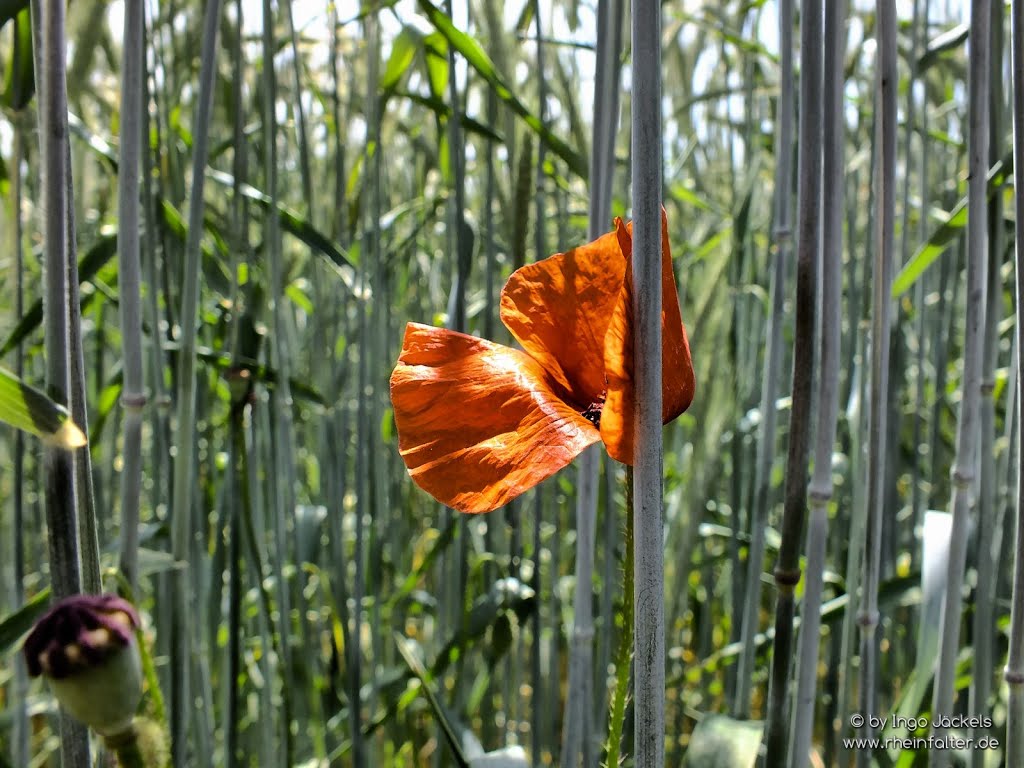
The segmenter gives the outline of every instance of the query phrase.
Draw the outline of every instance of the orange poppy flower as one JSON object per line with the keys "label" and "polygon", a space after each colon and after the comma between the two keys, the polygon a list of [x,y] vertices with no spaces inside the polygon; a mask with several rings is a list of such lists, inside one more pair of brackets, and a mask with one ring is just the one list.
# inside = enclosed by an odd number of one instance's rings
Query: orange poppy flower
{"label": "orange poppy flower", "polygon": [[[566,466],[588,446],[602,439],[611,457],[623,463],[633,464],[632,226],[615,219],[615,230],[585,245],[520,268],[511,275],[501,294],[500,318],[524,351],[449,330],[409,322],[400,356],[391,378],[391,395],[401,454],[414,481],[440,502],[466,513],[491,512]],[[680,314],[668,240],[667,219],[662,211],[662,260],[663,420],[666,424],[684,411],[693,398],[695,383],[687,337]]]}

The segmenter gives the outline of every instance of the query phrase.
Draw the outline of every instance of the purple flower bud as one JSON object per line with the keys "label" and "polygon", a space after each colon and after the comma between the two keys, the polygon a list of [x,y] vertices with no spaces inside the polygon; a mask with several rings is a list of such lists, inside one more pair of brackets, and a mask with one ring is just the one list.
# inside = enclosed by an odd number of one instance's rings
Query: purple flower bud
{"label": "purple flower bud", "polygon": [[58,602],[38,621],[25,642],[24,649],[29,675],[36,676],[43,674],[52,679],[62,679],[90,666],[97,665],[134,641],[134,630],[140,626],[139,617],[133,605],[116,595],[73,595]]}
{"label": "purple flower bud", "polygon": [[30,675],[46,677],[57,699],[68,712],[104,736],[119,732],[131,724],[142,693],[141,664],[134,630],[140,626],[139,615],[132,605],[117,595],[73,595],[58,602],[38,621],[26,640],[23,649]]}

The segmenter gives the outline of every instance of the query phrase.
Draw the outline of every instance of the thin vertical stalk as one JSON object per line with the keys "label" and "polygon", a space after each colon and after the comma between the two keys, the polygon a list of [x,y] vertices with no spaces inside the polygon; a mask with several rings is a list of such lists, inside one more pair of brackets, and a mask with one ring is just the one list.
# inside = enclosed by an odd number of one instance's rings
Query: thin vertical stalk
{"label": "thin vertical stalk", "polygon": [[[1011,615],[1007,663],[1003,674],[1008,686],[1006,754],[1017,756],[1024,754],[1024,445],[1020,444],[1024,436],[1024,378],[1018,369],[1017,382],[1017,510]],[[1024,189],[1024,0],[1014,0],[1011,4],[1011,47],[1012,63],[1014,179],[1015,189]],[[1024,227],[1016,226],[1015,234],[1016,347],[1019,355],[1024,349],[1024,324],[1022,318],[1024,303]],[[1017,222],[1024,222],[1024,195],[1016,194],[1013,202]]]}
{"label": "thin vertical stalk", "polygon": [[604,766],[618,766],[629,688],[631,666],[630,661],[633,642],[635,585],[634,580],[634,532],[634,468],[627,466],[625,470],[624,489],[625,509],[625,535],[623,541],[623,582],[621,635],[614,655],[615,679],[609,714],[609,727]]}
{"label": "thin vertical stalk", "polygon": [[823,91],[823,228],[820,359],[821,373],[818,379],[818,418],[814,456],[814,470],[809,488],[810,520],[807,536],[807,565],[798,658],[797,693],[788,765],[800,768],[808,763],[816,700],[820,618],[828,528],[828,509],[833,495],[832,456],[838,410],[839,360],[841,335],[842,219],[844,200],[844,139],[843,102],[846,1],[836,0],[825,5],[825,51]]}
{"label": "thin vertical stalk", "polygon": [[661,268],[663,237],[661,214],[662,174],[661,77],[661,8],[659,0],[634,0],[632,7],[632,126],[633,264],[634,289],[633,304],[635,399],[635,463],[634,508],[635,512],[634,569],[634,678],[635,768],[661,768],[664,764],[665,657],[662,465],[662,354],[661,329],[662,301]]}
{"label": "thin vertical stalk", "polygon": [[118,219],[119,303],[123,353],[123,384],[121,400],[125,412],[123,453],[124,463],[121,475],[121,534],[120,567],[134,593],[137,587],[139,510],[142,478],[142,410],[146,402],[143,379],[141,303],[139,174],[142,100],[142,61],[144,33],[143,7],[141,2],[130,2],[125,6],[124,21],[120,135]]}
{"label": "thin vertical stalk", "polygon": [[229,506],[228,523],[228,635],[226,651],[227,661],[224,682],[226,702],[224,718],[224,764],[229,768],[239,765],[238,746],[240,706],[239,675],[241,668],[241,636],[242,570],[241,543],[243,536],[240,524],[241,514],[251,515],[249,500],[248,463],[244,430],[245,426],[245,400],[232,402],[230,421],[229,483],[234,486],[224,502]]}
{"label": "thin vertical stalk", "polygon": [[[363,615],[362,603],[365,591],[366,521],[371,509],[369,482],[371,452],[367,450],[372,430],[369,398],[365,396],[369,383],[369,338],[370,308],[364,300],[360,305],[358,316],[358,359],[357,448],[355,460],[356,512],[354,544],[355,574],[352,596],[353,606],[351,642],[349,648],[349,704],[353,765],[358,768],[366,765],[365,745],[362,736],[361,669],[363,665],[361,643]],[[364,160],[369,166],[380,153],[377,130],[379,126],[377,89],[380,49],[380,26],[377,12],[373,11],[364,18],[363,23],[367,46],[368,65],[366,98],[368,131]],[[359,285],[364,292],[369,276],[369,265],[375,263],[378,246],[377,240],[379,223],[373,214],[374,205],[372,201],[363,214],[363,254],[359,266]],[[375,197],[377,176],[374,172],[369,183],[368,194]]]}
{"label": "thin vertical stalk", "polygon": [[[615,138],[618,125],[622,37],[623,0],[600,0],[598,7],[594,115],[590,163],[590,189],[588,239],[595,240],[606,230],[611,210],[615,163]],[[573,655],[580,649],[579,669],[591,670],[593,649],[592,576],[596,538],[596,520],[600,462],[597,448],[585,450],[580,458],[576,517],[577,539],[577,589],[570,669],[570,681],[576,662]],[[596,735],[603,732],[606,713],[606,699],[600,696],[595,698]],[[607,628],[611,626],[612,580],[605,581],[603,615]],[[606,510],[609,534],[617,537],[618,531],[615,521],[612,485]],[[584,737],[582,757],[586,766],[594,763],[590,741]],[[605,547],[606,577],[614,570],[614,548]],[[607,666],[598,664],[599,681],[604,684]],[[608,470],[610,481],[614,486],[614,472]],[[604,647],[607,658],[611,634]],[[579,584],[585,585],[581,593]],[[583,701],[591,700],[589,694]]]}
{"label": "thin vertical stalk", "polygon": [[790,665],[793,645],[794,591],[800,579],[800,553],[807,510],[807,479],[814,365],[815,302],[818,263],[820,259],[820,222],[822,151],[822,4],[814,0],[803,5],[800,23],[801,44],[800,101],[798,175],[798,208],[795,316],[792,392],[780,551],[774,573],[777,597],[765,740],[767,749],[766,764],[769,768],[785,765],[788,742]]}
{"label": "thin vertical stalk", "polygon": [[[65,138],[66,172],[65,182],[68,205],[65,234],[66,242],[66,287],[68,346],[68,408],[70,416],[85,433],[89,433],[86,374],[81,316],[81,302],[76,248],[74,194],[71,172],[70,143]],[[81,590],[87,593],[99,593],[102,589],[99,537],[90,449],[83,447],[74,450],[73,457],[79,537],[81,577]],[[62,132],[67,136],[67,118],[64,114]],[[102,329],[98,341],[102,350]]]}
{"label": "thin vertical stalk", "polygon": [[[870,737],[877,731],[872,726],[876,705],[877,651],[876,632],[879,619],[877,604],[880,568],[885,476],[886,437],[885,416],[888,411],[888,388],[892,268],[894,245],[895,196],[895,157],[897,134],[897,85],[896,16],[894,0],[879,0],[877,4],[878,30],[878,57],[877,70],[879,118],[875,121],[876,161],[879,167],[875,174],[875,246],[871,343],[872,348],[868,438],[867,512],[864,543],[863,591],[859,615],[861,668],[858,709],[865,722],[860,735]],[[870,764],[872,749],[862,749],[857,752],[858,766],[865,768]]]}
{"label": "thin vertical stalk", "polygon": [[[41,171],[44,218],[44,344],[46,352],[46,393],[58,403],[68,403],[70,357],[67,274],[70,203],[68,196],[68,156],[65,39],[65,9],[63,3],[45,3],[34,0],[32,8],[38,92]],[[58,598],[81,591],[78,510],[73,455],[65,450],[49,446],[44,453],[44,491],[51,580],[54,596]],[[86,729],[61,710],[61,763],[66,768],[84,768],[89,765],[89,743]]]}
{"label": "thin vertical stalk", "polygon": [[304,201],[307,207],[307,217],[314,222],[313,196],[310,161],[305,112],[302,101],[304,93],[301,78],[302,67],[293,15],[291,2],[284,2],[282,5],[287,21],[289,33],[289,41],[292,51],[292,67],[294,92],[291,104],[295,119],[296,136],[299,153],[299,165]]}
{"label": "thin vertical stalk", "polygon": [[[152,438],[151,461],[152,482],[151,509],[155,511],[168,500],[166,480],[168,455],[169,429],[167,414],[169,403],[164,377],[164,356],[161,344],[158,271],[157,264],[159,250],[156,236],[148,236],[140,242],[142,265],[146,286],[145,299],[146,320],[149,326],[149,385],[155,407],[150,409]],[[150,149],[150,115],[148,106],[150,94],[146,72],[146,57],[143,55],[142,64],[144,71],[140,86],[143,90],[142,105],[140,114],[144,153],[142,157],[142,192],[144,201],[143,214],[146,233],[156,233],[156,201],[152,186],[154,166],[154,154]]]}
{"label": "thin vertical stalk", "polygon": [[339,15],[337,3],[329,3],[328,21],[331,32],[328,68],[331,74],[331,100],[332,132],[334,156],[334,171],[335,185],[333,198],[336,212],[331,218],[331,232],[337,240],[342,237],[346,206],[345,133],[341,121],[341,88],[338,51],[339,43]]}
{"label": "thin vertical stalk", "polygon": [[[605,521],[603,529],[603,566],[601,576],[602,587],[600,596],[599,609],[602,625],[601,642],[599,646],[596,670],[597,680],[601,686],[598,690],[605,690],[608,686],[608,671],[613,652],[615,620],[614,605],[616,577],[618,561],[616,553],[621,540],[619,516],[612,511],[615,507],[617,480],[615,467],[607,463],[604,475],[604,497]],[[601,697],[596,728],[598,735],[605,733],[609,729],[610,705]],[[632,502],[631,492],[627,497],[628,503]],[[629,553],[632,549],[630,544]]]}
{"label": "thin vertical stalk", "polygon": [[[43,186],[44,238],[44,342],[46,353],[46,393],[58,403],[66,404],[69,384],[68,362],[67,251],[66,229],[69,206],[65,181],[67,170],[66,141],[65,18],[63,5],[43,3],[39,14],[34,14],[41,37],[40,55],[39,120],[41,171]],[[54,596],[58,598],[81,591],[76,491],[74,483],[72,453],[61,449],[46,448],[46,504],[50,566]]]}
{"label": "thin vertical stalk", "polygon": [[749,716],[756,652],[754,639],[757,634],[761,600],[761,583],[765,546],[765,531],[770,503],[771,467],[775,453],[776,411],[779,372],[782,356],[782,328],[784,321],[785,277],[791,244],[791,212],[792,188],[791,179],[793,107],[793,1],[779,0],[780,86],[775,144],[773,253],[770,292],[771,313],[767,327],[767,350],[763,372],[760,403],[761,429],[756,451],[755,468],[755,495],[751,523],[751,542],[748,550],[741,634],[741,651],[737,666],[737,681],[732,709],[735,716],[742,718]]}
{"label": "thin vertical stalk", "polygon": [[[181,333],[178,366],[175,455],[171,525],[172,533],[172,554],[179,562],[188,561],[191,544],[196,432],[196,329],[199,305],[201,241],[204,205],[203,193],[208,152],[208,135],[213,94],[221,0],[212,0],[205,8],[198,98],[193,126],[193,144],[192,191],[189,210],[188,230],[181,284],[182,288],[180,317]],[[190,763],[188,739],[193,707],[190,691],[192,674],[191,641],[191,622],[193,593],[188,569],[177,571],[173,579],[172,633],[171,654],[172,753],[175,768],[183,768]]]}
{"label": "thin vertical stalk", "polygon": [[[580,702],[592,700],[586,680],[580,678],[580,672],[572,668],[572,654],[570,654],[569,689],[567,695],[566,718],[563,722],[561,753],[561,766],[575,766],[584,728],[582,702],[574,706],[569,701],[577,696]],[[541,641],[542,613],[539,608],[534,614],[531,654],[531,688],[534,693],[530,708],[534,760],[539,761],[541,753],[541,724],[547,702],[541,670]],[[547,145],[540,139],[536,163],[536,182],[534,198],[536,225],[534,230],[535,258],[541,260],[547,253],[545,225],[547,221],[544,165]],[[532,0],[536,38],[536,73],[538,92],[538,116],[543,126],[547,124],[547,72],[545,65],[545,47],[542,34],[543,19],[539,0]],[[536,595],[541,596],[541,523],[546,494],[537,490],[534,500],[534,537],[533,556],[534,568],[533,587]],[[559,558],[555,557],[549,580],[552,585],[557,584],[560,575],[557,570]],[[551,601],[552,611],[559,616],[557,598]],[[578,578],[576,586],[577,600],[582,587]],[[580,486],[577,497],[577,505],[581,495],[587,491]],[[555,637],[560,635],[561,622],[559,617]],[[588,542],[580,542],[578,533],[577,550]],[[560,505],[551,505],[561,513]],[[553,550],[559,546],[556,539]],[[459,157],[461,163],[462,153],[460,148]],[[553,597],[556,590],[552,588]]]}
{"label": "thin vertical stalk", "polygon": [[[251,520],[252,513],[246,435],[246,400],[252,396],[251,379],[239,377],[233,381],[231,410],[229,416],[230,441],[226,473],[229,490],[222,502],[226,505],[228,596],[228,635],[226,647],[226,676],[223,683],[225,701],[223,718],[224,762],[226,768],[235,768],[239,763],[240,688],[242,620],[242,579],[243,571],[241,514]],[[233,131],[234,147],[232,161],[231,231],[233,243],[231,265],[233,321],[231,352],[236,360],[243,354],[256,358],[258,352],[241,348],[248,307],[243,308],[243,298],[238,278],[241,256],[249,253],[246,203],[240,189],[247,176],[247,155],[244,133],[243,91],[245,59],[243,49],[244,1],[236,0],[235,7],[236,17],[231,43],[232,77],[235,87],[232,91]],[[220,627],[220,599],[215,607],[217,617],[216,626]]]}
{"label": "thin vertical stalk", "polygon": [[[530,709],[531,751],[532,755],[540,755],[543,748],[544,724],[550,721],[547,709],[546,681],[542,669],[542,660],[541,639],[544,623],[544,617],[540,608],[543,601],[538,601],[538,609],[534,611],[531,620],[530,668],[532,697]],[[544,491],[538,488],[534,495],[533,514],[533,551],[534,567],[530,583],[535,595],[541,595],[542,586],[541,561],[542,539],[542,516],[547,505]],[[552,612],[555,617],[555,624],[559,632],[561,623],[556,607],[556,601],[552,600]],[[558,575],[554,569],[550,569],[549,576],[551,583],[557,583]]]}
{"label": "thin vertical stalk", "polygon": [[[278,372],[276,386],[271,399],[275,421],[271,449],[277,471],[272,474],[273,506],[270,511],[274,538],[271,559],[278,589],[278,627],[281,651],[280,670],[291,671],[291,597],[289,593],[289,583],[284,574],[285,564],[290,557],[288,522],[295,510],[292,405],[290,382],[291,368],[290,327],[283,281],[284,270],[279,219],[276,214],[278,161],[276,119],[277,97],[274,33],[274,19],[271,0],[263,0],[262,17],[264,168],[266,191],[272,203],[267,209],[265,246],[269,265],[269,287],[272,300],[273,336],[271,359]],[[290,682],[286,677],[282,689],[282,722],[287,763],[292,764],[294,748],[291,724],[292,715]]]}
{"label": "thin vertical stalk", "polygon": [[[25,550],[25,449],[24,432],[16,430],[14,438],[12,503],[13,509],[12,552],[14,587],[14,608],[19,608],[24,604]],[[12,153],[13,162],[12,195],[14,220],[12,250],[15,256],[15,317],[20,318],[24,315],[24,244],[22,172],[21,166],[25,151],[25,119],[20,116],[15,119]],[[13,765],[27,765],[30,761],[29,743],[30,739],[27,704],[28,678],[25,664],[16,662],[14,672],[14,726],[11,741],[11,756]],[[20,343],[15,350],[15,373],[20,380],[24,374],[24,351]],[[23,12],[15,21],[17,26],[29,22]],[[21,35],[15,34],[16,47]]]}
{"label": "thin vertical stalk", "polygon": [[[962,585],[965,573],[971,493],[975,485],[981,394],[981,387],[988,274],[986,173],[988,164],[989,130],[988,126],[989,60],[990,0],[972,0],[969,57],[967,280],[962,396],[957,435],[956,457],[951,475],[953,490],[950,504],[953,517],[939,657],[934,692],[933,714],[939,716],[952,714],[962,608]],[[933,750],[928,761],[932,768],[951,765],[951,752],[944,750]],[[933,719],[932,736],[942,739],[946,729]]]}
{"label": "thin vertical stalk", "polygon": [[[448,250],[454,257],[454,273],[447,307],[448,327],[463,333],[468,332],[467,293],[472,261],[472,244],[465,221],[465,155],[461,127],[463,110],[459,90],[456,51],[450,45],[447,52],[448,74],[448,95],[451,105],[451,113],[445,126],[449,160],[447,222]],[[451,625],[466,628],[468,620],[468,612],[465,607],[469,531],[465,520],[460,517],[457,532],[457,546],[445,555],[443,566],[448,573],[442,598]],[[455,672],[457,700],[461,700],[468,676],[464,672],[465,659],[460,656]],[[445,4],[445,11],[454,24],[453,3],[449,0]],[[450,510],[446,510],[445,515],[455,514]]]}
{"label": "thin vertical stalk", "polygon": [[[905,143],[904,153],[907,160],[907,170],[904,181],[903,212],[904,220],[909,220],[911,176],[909,169],[912,156],[912,138],[915,130],[917,98],[915,86],[919,83],[920,74],[917,65],[922,45],[927,37],[927,1],[914,0],[912,24],[912,68],[909,86],[907,92]],[[913,413],[923,413],[926,378],[924,374],[925,348],[924,338],[926,313],[924,300],[926,280],[920,278],[914,285],[915,331],[918,340],[914,363],[917,371]],[[911,503],[916,525],[923,522],[925,503],[922,492],[922,474],[921,447],[925,419],[915,418],[913,422],[913,432],[912,445],[916,459],[911,468],[912,474]],[[926,215],[929,189],[924,179],[919,180],[920,187],[918,239],[923,242],[926,236]],[[919,135],[920,141],[918,173],[924,177],[926,173],[926,131],[927,102],[924,101]],[[906,226],[902,229],[901,250],[904,254],[909,253],[909,239],[912,227]]]}
{"label": "thin vertical stalk", "polygon": [[[592,662],[594,641],[593,608],[593,575],[600,459],[598,447],[594,446],[585,450],[578,460],[576,514],[576,589],[574,599],[574,615],[569,656],[569,684],[563,720],[561,768],[575,767],[581,758],[584,766],[595,765],[594,744],[590,735],[593,731],[593,683]],[[590,200],[588,236],[593,241],[605,231],[611,211],[611,187],[614,168],[614,139],[618,120],[619,58],[620,34],[616,22],[617,0],[600,0],[598,8],[597,51],[593,135],[590,162]],[[540,49],[541,29],[537,28],[538,49]],[[538,230],[544,217],[538,210]],[[613,517],[610,504],[606,514]]]}
{"label": "thin vertical stalk", "polygon": [[[472,244],[468,236],[465,220],[465,160],[460,122],[462,113],[454,47],[448,46],[449,75],[448,79],[451,114],[447,122],[447,137],[451,170],[451,197],[449,203],[449,241],[456,258],[455,262],[456,270],[448,307],[449,327],[461,332],[468,332],[466,296],[472,263]],[[452,15],[450,2],[448,16]],[[543,72],[539,75],[543,83]],[[543,107],[540,115],[543,121]]]}
{"label": "thin vertical stalk", "polygon": [[[981,422],[980,445],[987,446],[980,451],[979,481],[976,595],[972,636],[975,655],[969,697],[968,712],[983,714],[988,711],[993,679],[995,584],[999,555],[998,548],[994,550],[998,479],[994,446],[996,441],[995,408],[995,370],[998,360],[999,324],[1001,319],[1003,299],[1000,271],[1005,246],[1002,195],[993,195],[988,201],[988,253],[989,263],[981,387]],[[990,112],[988,166],[998,161],[1004,150],[1004,88],[1002,67],[1004,44],[1004,3],[990,4],[991,19],[990,32],[992,66],[989,73]],[[974,750],[971,756],[972,768],[984,768],[984,750]],[[972,733],[976,741],[985,736],[987,729],[973,728]]]}
{"label": "thin vertical stalk", "polygon": [[[483,338],[494,339],[496,265],[497,259],[495,236],[494,206],[497,195],[497,181],[495,167],[495,148],[493,139],[487,138],[485,146],[485,186],[482,222],[485,255],[484,278],[484,310],[481,317],[481,333]],[[496,553],[497,540],[495,535],[500,525],[497,516],[484,516],[484,547],[487,552]],[[488,124],[494,125],[497,118],[497,97],[493,89],[488,88],[486,112]],[[493,561],[484,564],[483,575],[485,585],[494,582],[496,569]],[[492,728],[492,720],[486,711],[481,713],[485,729]],[[494,698],[489,696],[484,703],[488,709],[493,704]]]}

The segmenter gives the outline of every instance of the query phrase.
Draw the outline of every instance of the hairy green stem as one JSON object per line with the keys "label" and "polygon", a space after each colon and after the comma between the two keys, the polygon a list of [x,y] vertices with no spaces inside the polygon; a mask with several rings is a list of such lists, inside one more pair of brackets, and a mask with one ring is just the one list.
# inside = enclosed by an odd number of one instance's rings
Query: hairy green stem
{"label": "hairy green stem", "polygon": [[620,748],[629,690],[630,664],[633,642],[634,568],[633,533],[634,525],[633,502],[633,468],[627,465],[625,480],[626,523],[624,546],[623,583],[620,641],[614,657],[616,676],[610,711],[608,739],[606,745],[606,766],[613,768],[619,764]]}

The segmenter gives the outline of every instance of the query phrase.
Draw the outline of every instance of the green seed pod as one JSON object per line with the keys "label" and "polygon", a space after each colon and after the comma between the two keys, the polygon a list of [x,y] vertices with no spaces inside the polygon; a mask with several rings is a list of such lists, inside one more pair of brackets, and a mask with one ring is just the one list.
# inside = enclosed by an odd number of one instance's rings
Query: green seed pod
{"label": "green seed pod", "polygon": [[142,675],[140,655],[135,638],[135,630],[139,625],[139,616],[132,605],[116,595],[74,595],[61,601],[39,620],[26,640],[23,648],[29,672],[32,676],[45,675],[57,700],[68,713],[104,736],[121,733],[131,725],[142,695]]}

